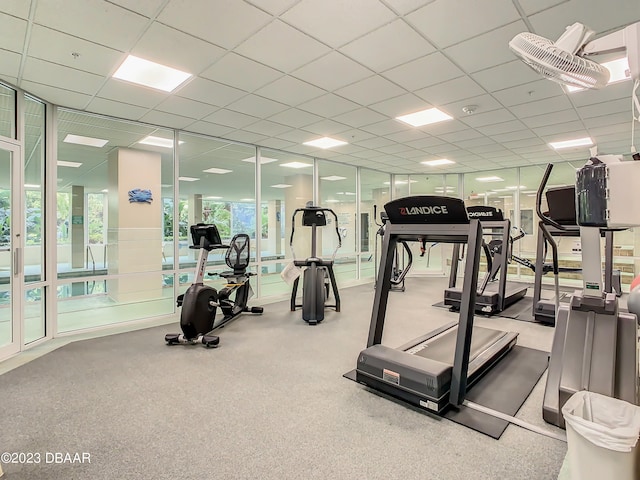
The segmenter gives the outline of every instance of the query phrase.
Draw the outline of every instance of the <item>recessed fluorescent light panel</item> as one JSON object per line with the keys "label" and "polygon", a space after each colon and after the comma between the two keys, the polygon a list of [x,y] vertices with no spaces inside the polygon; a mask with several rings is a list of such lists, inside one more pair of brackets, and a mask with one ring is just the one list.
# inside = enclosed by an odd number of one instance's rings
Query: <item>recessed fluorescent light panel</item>
{"label": "recessed fluorescent light panel", "polygon": [[505,187],[507,191],[508,190],[512,190],[525,189],[528,187],[521,185],[519,186],[509,186]]}
{"label": "recessed fluorescent light panel", "polygon": [[164,65],[163,65],[130,55],[129,55],[114,74],[114,78],[168,92],[171,92],[193,75]]}
{"label": "recessed fluorescent light panel", "polygon": [[347,144],[347,142],[335,139],[328,137],[323,137],[318,139],[302,143],[305,145],[326,149],[338,146]]}
{"label": "recessed fluorescent light panel", "polygon": [[104,189],[100,191],[103,193],[108,193],[108,189]]}
{"label": "recessed fluorescent light panel", "polygon": [[300,168],[311,167],[314,165],[300,162],[288,162],[290,163],[286,163],[279,165],[283,167],[294,168],[298,169]]}
{"label": "recessed fluorescent light panel", "polygon": [[233,171],[231,170],[226,169],[214,168],[213,167],[202,171],[206,173],[221,174],[225,174],[230,173]]}
{"label": "recessed fluorescent light panel", "polygon": [[[397,180],[393,183],[396,185],[405,185],[411,183],[416,183],[419,181],[415,180],[408,180],[410,181],[404,180]],[[386,181],[388,182],[384,182],[385,185],[390,185],[390,182]]]}
{"label": "recessed fluorescent light panel", "polygon": [[[174,144],[173,139],[169,139],[160,137],[152,136],[148,136],[138,142],[140,144],[142,144],[167,148],[172,148]],[[179,141],[179,144],[183,144],[183,141]]]}
{"label": "recessed fluorescent light panel", "polygon": [[335,194],[340,195],[354,196],[357,194],[354,192],[338,192]]}
{"label": "recessed fluorescent light panel", "polygon": [[286,184],[277,184],[275,185],[271,185],[272,188],[279,188],[281,189],[288,188],[292,187],[292,185]]}
{"label": "recessed fluorescent light panel", "polygon": [[477,177],[476,180],[480,182],[499,182],[504,181],[501,177],[495,176],[489,176],[485,177]]}
{"label": "recessed fluorescent light panel", "polygon": [[41,185],[33,184],[24,184],[25,189],[26,188],[30,188],[37,189],[41,187]]}
{"label": "recessed fluorescent light panel", "polygon": [[70,143],[88,146],[97,147],[99,148],[104,146],[108,141],[108,140],[89,137],[81,136],[79,135],[67,134],[63,141],[66,143]]}
{"label": "recessed fluorescent light panel", "polygon": [[453,119],[454,118],[442,111],[437,108],[429,109],[397,117],[396,119],[415,127],[418,127]]}
{"label": "recessed fluorescent light panel", "polygon": [[447,159],[437,159],[435,160],[423,161],[422,164],[429,166],[440,166],[450,164],[454,164],[455,162],[451,160]]}
{"label": "recessed fluorescent light panel", "polygon": [[252,198],[243,198],[241,199],[240,200],[240,201],[247,202],[253,202],[256,200]]}
{"label": "recessed fluorescent light panel", "polygon": [[[266,164],[279,161],[276,159],[260,156],[260,164]],[[242,161],[251,163],[255,163],[257,158],[253,157],[248,157],[250,158],[243,159]]]}
{"label": "recessed fluorescent light panel", "polygon": [[208,196],[203,198],[206,198],[204,199],[214,200],[218,200],[224,198],[220,196]]}
{"label": "recessed fluorescent light panel", "polygon": [[190,177],[182,176],[178,178],[181,181],[186,181],[191,182],[199,180],[199,178]]}
{"label": "recessed fluorescent light panel", "polygon": [[341,200],[333,199],[329,199],[325,201],[327,202],[325,203],[339,203],[340,201]]}
{"label": "recessed fluorescent light panel", "polygon": [[549,144],[552,148],[556,150],[560,149],[576,147],[583,146],[588,146],[593,145],[592,139],[588,137],[576,139],[571,140],[556,142],[550,142]]}
{"label": "recessed fluorescent light panel", "polygon": [[57,161],[57,166],[66,167],[78,168],[79,167],[83,164],[82,163],[76,162],[64,161],[61,160]]}
{"label": "recessed fluorescent light panel", "polygon": [[[610,72],[610,78],[607,84],[612,84],[631,79],[629,74],[630,70],[627,57],[626,56],[616,60],[601,63],[601,65],[608,69]],[[586,90],[584,88],[569,86],[565,87],[569,93],[582,90]]]}
{"label": "recessed fluorescent light panel", "polygon": [[345,177],[333,175],[332,176],[322,177],[321,178],[322,180],[333,181],[343,180],[347,178]]}

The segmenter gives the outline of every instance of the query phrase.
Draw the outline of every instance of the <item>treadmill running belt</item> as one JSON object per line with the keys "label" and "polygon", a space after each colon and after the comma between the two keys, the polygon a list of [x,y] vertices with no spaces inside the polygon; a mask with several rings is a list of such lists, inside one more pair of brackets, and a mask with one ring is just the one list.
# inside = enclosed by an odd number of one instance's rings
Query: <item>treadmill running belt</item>
{"label": "treadmill running belt", "polygon": [[[438,361],[446,364],[453,365],[457,336],[457,327],[441,335],[416,346],[406,350],[409,353]],[[472,337],[470,352],[470,361],[474,359],[477,355],[485,350],[490,345],[494,344],[498,339],[504,335],[504,332],[496,330],[479,327],[474,327]]]}

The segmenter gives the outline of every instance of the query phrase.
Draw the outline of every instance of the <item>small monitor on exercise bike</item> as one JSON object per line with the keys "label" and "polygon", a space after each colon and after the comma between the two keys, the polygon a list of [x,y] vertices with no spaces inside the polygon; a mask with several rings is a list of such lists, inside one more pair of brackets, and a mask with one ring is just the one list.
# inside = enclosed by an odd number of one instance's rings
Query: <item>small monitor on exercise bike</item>
{"label": "small monitor on exercise bike", "polygon": [[193,248],[200,248],[203,237],[205,239],[204,246],[207,247],[217,247],[219,248],[224,247],[218,230],[215,224],[211,224],[197,223],[199,224],[189,226],[193,243]]}

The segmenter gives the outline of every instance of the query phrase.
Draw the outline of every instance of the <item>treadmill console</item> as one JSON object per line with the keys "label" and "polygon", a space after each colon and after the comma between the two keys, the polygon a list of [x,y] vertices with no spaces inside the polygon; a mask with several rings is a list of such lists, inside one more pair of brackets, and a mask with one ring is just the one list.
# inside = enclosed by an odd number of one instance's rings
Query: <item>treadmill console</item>
{"label": "treadmill console", "polygon": [[482,205],[472,206],[467,207],[467,213],[469,218],[476,218],[481,221],[504,221],[504,217],[503,212],[501,209],[495,207]]}
{"label": "treadmill console", "polygon": [[383,207],[386,212],[390,223],[395,224],[469,224],[469,218],[467,214],[467,210],[462,199],[442,196],[427,196],[412,196],[400,198],[389,202]]}

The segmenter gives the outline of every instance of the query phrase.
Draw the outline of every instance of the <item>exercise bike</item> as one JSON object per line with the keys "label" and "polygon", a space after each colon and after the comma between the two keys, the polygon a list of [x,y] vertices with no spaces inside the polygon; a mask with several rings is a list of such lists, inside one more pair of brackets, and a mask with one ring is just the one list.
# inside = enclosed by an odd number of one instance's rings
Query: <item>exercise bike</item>
{"label": "exercise bike", "polygon": [[[292,216],[292,228],[290,240],[290,247],[292,251],[293,263],[296,267],[305,267],[303,273],[302,303],[296,303],[297,292],[299,284],[300,276],[296,277],[293,284],[290,305],[291,311],[295,311],[297,307],[302,307],[302,319],[311,325],[315,325],[324,319],[324,308],[335,308],[336,312],[340,312],[340,298],[333,269],[333,265],[337,251],[341,247],[342,239],[338,227],[338,218],[333,210],[312,205],[310,201],[305,208],[296,209]],[[324,260],[317,256],[317,227],[327,226],[326,212],[332,213],[335,223],[335,230],[338,240],[338,244],[335,249],[330,260]],[[302,225],[311,227],[311,256],[303,260],[296,260],[293,244],[296,217],[297,213],[302,213]],[[332,289],[335,303],[331,305],[326,303]]]}
{"label": "exercise bike", "polygon": [[[211,224],[197,224],[190,227],[193,245],[189,247],[200,250],[194,281],[184,294],[177,296],[177,306],[182,307],[180,321],[183,334],[166,334],[165,339],[167,345],[184,344],[202,344],[209,348],[216,348],[219,344],[219,336],[212,334],[216,330],[223,327],[244,312],[259,314],[263,313],[263,307],[248,307],[247,303],[253,293],[248,279],[255,274],[246,271],[249,263],[250,249],[249,235],[239,233],[233,237],[230,245],[223,245],[216,226]],[[203,283],[208,255],[211,250],[226,248],[225,262],[232,270],[210,275],[218,275],[226,280],[226,286],[219,291]],[[224,316],[219,322],[215,323],[216,311],[219,306]],[[235,292],[234,299],[229,298]]]}

